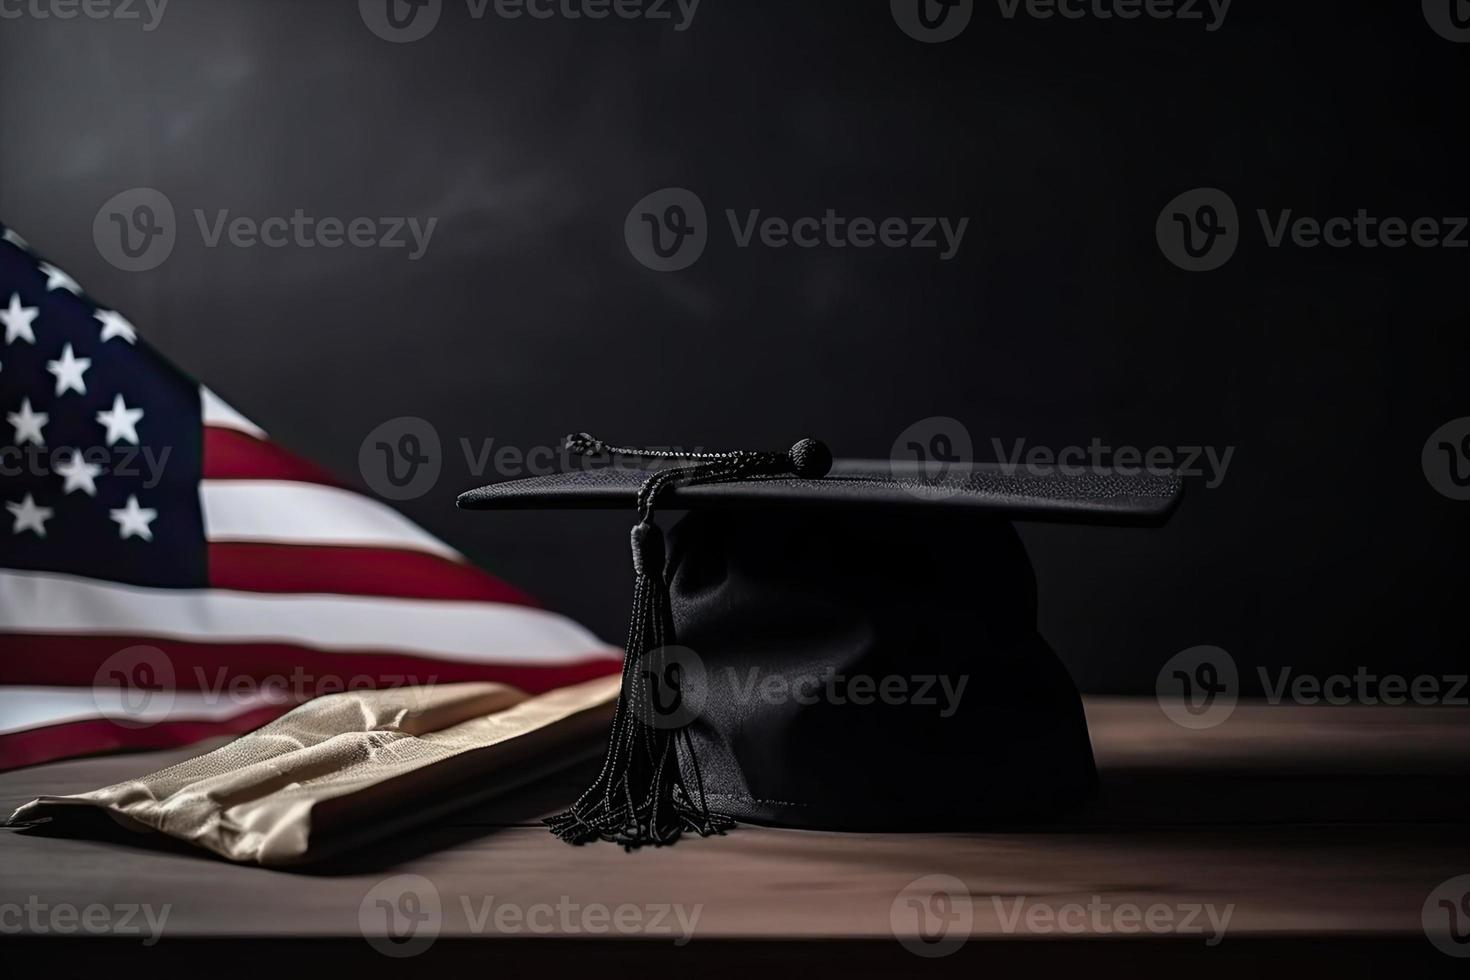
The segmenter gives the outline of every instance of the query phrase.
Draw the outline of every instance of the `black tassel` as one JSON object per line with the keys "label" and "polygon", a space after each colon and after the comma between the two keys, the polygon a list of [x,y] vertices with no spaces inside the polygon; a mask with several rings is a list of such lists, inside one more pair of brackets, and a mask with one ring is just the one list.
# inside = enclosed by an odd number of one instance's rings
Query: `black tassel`
{"label": "black tassel", "polygon": [[[577,845],[601,839],[623,845],[625,849],[672,844],[686,831],[708,836],[733,828],[733,818],[709,810],[689,729],[660,724],[659,706],[654,704],[653,679],[662,678],[670,667],[664,660],[666,650],[676,642],[668,587],[664,578],[664,539],[653,519],[659,495],[674,487],[786,474],[818,479],[831,465],[831,453],[817,440],[803,439],[788,452],[672,453],[609,446],[584,433],[567,437],[568,450],[587,455],[611,454],[644,458],[670,458],[689,461],[687,465],[654,471],[638,494],[638,519],[631,536],[635,588],[619,698],[600,776],[569,810],[545,821],[558,838]],[[689,759],[695,785],[687,785],[678,762],[680,743]]]}

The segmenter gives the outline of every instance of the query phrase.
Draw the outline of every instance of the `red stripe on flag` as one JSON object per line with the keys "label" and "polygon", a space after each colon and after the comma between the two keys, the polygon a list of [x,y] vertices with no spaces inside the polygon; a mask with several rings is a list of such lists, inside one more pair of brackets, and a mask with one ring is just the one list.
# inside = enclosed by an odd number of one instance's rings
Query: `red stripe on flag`
{"label": "red stripe on flag", "polygon": [[205,425],[203,441],[203,478],[215,480],[246,479],[295,481],[342,487],[341,482],[324,469],[272,443],[234,429]]}
{"label": "red stripe on flag", "polygon": [[110,656],[131,646],[154,646],[166,655],[175,673],[171,684],[166,677],[156,679],[162,686],[176,690],[220,691],[222,697],[232,696],[229,685],[238,678],[254,681],[243,693],[252,693],[267,681],[273,692],[303,697],[344,690],[356,682],[358,687],[477,681],[501,682],[533,694],[619,672],[622,664],[613,651],[589,650],[584,660],[543,665],[495,662],[492,649],[481,662],[457,662],[391,652],[329,651],[286,643],[206,643],[140,636],[67,635],[0,633],[0,684],[89,687],[95,683],[98,670]]}
{"label": "red stripe on flag", "polygon": [[244,734],[287,712],[293,705],[283,704],[250,709],[232,718],[213,720],[176,719],[144,727],[126,727],[104,718],[72,722],[0,735],[0,771],[38,764],[58,759],[107,752],[170,748],[189,744],[215,736]]}
{"label": "red stripe on flag", "polygon": [[327,593],[405,598],[495,602],[540,608],[538,603],[526,593],[476,567],[435,555],[389,548],[346,546],[314,546],[244,543],[212,543],[208,546],[209,582],[215,588],[271,593]]}

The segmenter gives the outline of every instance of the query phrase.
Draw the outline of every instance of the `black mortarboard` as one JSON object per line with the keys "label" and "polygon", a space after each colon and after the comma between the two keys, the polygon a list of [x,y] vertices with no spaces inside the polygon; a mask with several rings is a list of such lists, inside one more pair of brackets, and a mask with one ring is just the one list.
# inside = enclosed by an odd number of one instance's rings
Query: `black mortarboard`
{"label": "black mortarboard", "polygon": [[[786,452],[677,453],[613,447],[582,433],[567,440],[573,454],[622,463],[494,484],[461,495],[458,506],[469,509],[634,507],[639,517],[631,535],[636,583],[619,703],[601,775],[569,811],[547,822],[560,837],[576,844],[603,838],[630,846],[672,843],[683,832],[720,833],[736,820],[838,830],[966,829],[1040,819],[1074,808],[1095,790],[1096,775],[1082,704],[1067,672],[1036,628],[1035,575],[1011,519],[1154,525],[1165,521],[1181,493],[1176,476],[1149,472],[1126,476],[1101,470],[1044,476],[968,462],[943,473],[884,461],[834,460],[823,444],[806,438]],[[653,516],[657,507],[687,510],[665,543]]]}

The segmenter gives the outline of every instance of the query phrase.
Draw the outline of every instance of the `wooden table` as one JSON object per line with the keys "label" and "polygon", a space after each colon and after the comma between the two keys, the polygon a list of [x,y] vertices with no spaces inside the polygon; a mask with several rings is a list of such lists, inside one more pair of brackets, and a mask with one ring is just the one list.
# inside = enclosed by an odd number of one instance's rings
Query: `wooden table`
{"label": "wooden table", "polygon": [[[81,975],[132,959],[138,969],[245,976],[293,965],[291,975],[348,968],[357,976],[424,968],[595,975],[662,971],[721,976],[767,969],[817,969],[859,976],[1040,968],[1114,972],[1165,969],[1223,976],[1288,964],[1342,976],[1450,974],[1470,964],[1441,953],[1427,939],[1420,916],[1431,891],[1451,877],[1469,873],[1470,709],[1242,705],[1219,727],[1193,732],[1169,722],[1151,699],[1089,698],[1088,713],[1105,790],[1093,813],[1067,824],[1023,832],[895,835],[821,833],[745,827],[728,836],[628,855],[610,846],[566,848],[535,823],[583,785],[585,772],[562,773],[525,792],[446,817],[387,844],[307,871],[285,872],[239,866],[119,828],[102,840],[0,832],[0,928],[8,931],[5,908],[169,907],[160,942],[146,947],[140,936],[62,937],[42,910],[42,928],[3,938]],[[139,775],[200,751],[196,749],[71,761],[0,774],[0,806],[8,810],[37,795],[73,793]],[[383,955],[363,937],[360,921],[385,894],[402,910],[405,874],[425,879],[440,902],[436,937],[412,960]],[[940,958],[916,936],[921,910],[930,933],[956,949]]]}

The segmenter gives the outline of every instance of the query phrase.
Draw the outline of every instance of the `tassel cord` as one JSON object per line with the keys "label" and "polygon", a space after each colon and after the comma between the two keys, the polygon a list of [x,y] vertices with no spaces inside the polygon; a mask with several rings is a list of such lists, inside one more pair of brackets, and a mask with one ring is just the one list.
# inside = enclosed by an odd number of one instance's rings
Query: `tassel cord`
{"label": "tassel cord", "polygon": [[[600,775],[569,810],[545,821],[558,837],[576,845],[596,840],[615,842],[630,850],[646,845],[660,846],[674,843],[686,831],[704,836],[723,833],[735,825],[729,816],[708,809],[703,776],[688,725],[660,724],[659,705],[653,703],[653,684],[668,676],[663,652],[676,641],[668,586],[664,577],[663,538],[654,519],[660,498],[675,487],[737,481],[757,476],[792,474],[812,478],[823,476],[831,465],[831,454],[816,440],[801,440],[788,453],[746,452],[688,453],[612,446],[583,432],[566,438],[567,449],[582,455],[616,455],[647,459],[681,459],[688,463],[655,471],[641,484],[637,498],[638,521],[631,534],[635,583],[620,693]],[[689,764],[693,787],[686,785],[680,766],[680,745]]]}

